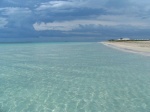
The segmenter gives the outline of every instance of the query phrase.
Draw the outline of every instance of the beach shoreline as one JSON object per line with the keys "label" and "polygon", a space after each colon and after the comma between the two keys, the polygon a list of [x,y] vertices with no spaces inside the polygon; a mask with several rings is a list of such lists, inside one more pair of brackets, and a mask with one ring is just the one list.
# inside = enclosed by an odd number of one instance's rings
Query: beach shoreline
{"label": "beach shoreline", "polygon": [[99,42],[106,46],[116,49],[127,52],[141,54],[141,55],[150,56],[150,41],[107,41],[103,42]]}

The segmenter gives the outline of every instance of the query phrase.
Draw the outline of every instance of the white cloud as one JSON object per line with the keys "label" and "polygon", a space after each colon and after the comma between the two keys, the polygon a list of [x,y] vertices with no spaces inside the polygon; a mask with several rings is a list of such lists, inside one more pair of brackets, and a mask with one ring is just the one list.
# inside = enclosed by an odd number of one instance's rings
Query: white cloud
{"label": "white cloud", "polygon": [[53,9],[57,9],[72,8],[76,8],[81,7],[81,8],[85,7],[89,7],[94,8],[92,7],[96,8],[100,8],[100,6],[101,6],[105,3],[106,3],[107,0],[101,0],[100,2],[96,0],[72,0],[68,1],[52,1],[39,4],[41,5],[37,7],[36,10],[40,10]]}
{"label": "white cloud", "polygon": [[70,31],[76,29],[81,28],[81,26],[87,26],[91,25],[97,27],[99,27],[99,25],[108,26],[122,26],[120,25],[128,26],[139,27],[143,28],[150,27],[150,24],[149,24],[146,22],[150,20],[148,20],[146,21],[139,18],[129,16],[121,15],[115,16],[117,15],[104,15],[97,18],[97,19],[81,20],[74,20],[58,22],[57,21],[53,22],[45,23],[46,22],[37,23],[33,24],[34,29],[38,31],[47,30],[55,30],[66,31]]}
{"label": "white cloud", "polygon": [[0,18],[0,28],[3,28],[8,22],[5,18]]}
{"label": "white cloud", "polygon": [[[99,8],[104,8],[104,9],[110,10],[111,12],[112,8],[110,7],[111,6],[113,7],[113,10],[115,10],[115,9],[118,10],[118,7],[116,7],[117,5],[114,4],[118,4],[118,6],[120,6],[120,8],[124,8],[122,6],[125,6],[125,9],[124,10],[128,10],[128,8],[131,8],[132,6],[134,4],[135,5],[136,2],[135,2],[135,0],[120,1],[118,0],[119,1],[119,4],[117,3],[117,0],[113,0],[113,1],[112,0],[68,0],[68,1],[63,1],[63,0],[55,1],[56,0],[50,1],[50,2],[45,2],[40,4],[39,6],[37,6],[36,10],[47,10],[47,9],[64,9],[64,8],[77,8],[78,7],[78,8],[81,7],[81,8],[88,7],[88,8],[96,8],[99,9]],[[142,3],[145,3],[145,2],[142,2]],[[120,3],[122,6],[120,6]],[[132,2],[134,3],[132,4]],[[126,5],[125,3],[127,3]],[[129,5],[131,5],[130,7]],[[128,8],[126,8],[127,6]],[[136,5],[137,6],[137,4]],[[113,3],[113,4],[112,4]]]}
{"label": "white cloud", "polygon": [[37,23],[33,24],[34,29],[38,31],[47,30],[54,30],[67,31],[74,29],[78,27],[78,25],[73,24],[69,24],[71,23],[67,21],[63,22],[59,22],[47,23],[41,22],[43,23]]}
{"label": "white cloud", "polygon": [[49,1],[51,2],[42,3],[39,7],[38,6],[36,10],[43,10],[53,8],[58,8],[69,7],[73,6],[74,2],[68,1]]}
{"label": "white cloud", "polygon": [[3,15],[7,15],[20,14],[26,14],[31,13],[31,10],[28,8],[12,7],[7,7],[3,8],[0,8],[0,10],[2,14]]}

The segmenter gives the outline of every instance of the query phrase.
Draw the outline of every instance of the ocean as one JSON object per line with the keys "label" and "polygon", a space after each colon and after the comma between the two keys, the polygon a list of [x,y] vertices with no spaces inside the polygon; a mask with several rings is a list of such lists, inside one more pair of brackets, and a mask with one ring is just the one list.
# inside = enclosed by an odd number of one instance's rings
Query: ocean
{"label": "ocean", "polygon": [[124,52],[114,49],[108,47],[96,42],[91,43],[69,42],[65,42],[63,43],[39,43],[1,44],[0,47],[0,112],[149,112],[150,110],[150,57],[137,54]]}

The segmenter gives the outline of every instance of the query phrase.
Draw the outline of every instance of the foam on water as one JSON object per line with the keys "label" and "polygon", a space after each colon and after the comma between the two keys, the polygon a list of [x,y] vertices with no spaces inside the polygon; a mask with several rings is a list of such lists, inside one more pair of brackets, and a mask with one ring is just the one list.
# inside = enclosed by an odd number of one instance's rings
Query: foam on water
{"label": "foam on water", "polygon": [[111,49],[102,45],[98,43],[49,43],[45,44],[10,44],[0,45],[0,112],[149,112],[150,108],[150,58],[140,55],[127,53]]}

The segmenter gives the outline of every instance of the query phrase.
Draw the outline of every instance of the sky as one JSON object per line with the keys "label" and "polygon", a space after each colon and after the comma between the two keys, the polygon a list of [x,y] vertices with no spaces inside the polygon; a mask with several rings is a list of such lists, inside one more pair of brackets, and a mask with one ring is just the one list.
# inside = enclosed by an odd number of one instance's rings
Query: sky
{"label": "sky", "polygon": [[150,39],[150,0],[0,0],[0,42],[11,41],[9,42],[18,41],[77,41],[97,41],[111,39],[115,39],[119,38],[128,37],[133,39],[146,38]]}

